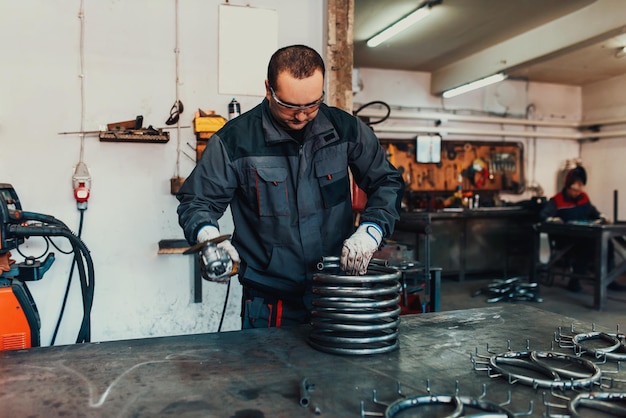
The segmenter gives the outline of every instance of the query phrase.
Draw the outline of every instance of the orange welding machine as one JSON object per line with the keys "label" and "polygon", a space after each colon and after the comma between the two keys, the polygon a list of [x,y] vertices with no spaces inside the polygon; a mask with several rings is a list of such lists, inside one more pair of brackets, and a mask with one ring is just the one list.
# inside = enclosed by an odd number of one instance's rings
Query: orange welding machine
{"label": "orange welding machine", "polygon": [[[40,346],[40,317],[34,300],[26,282],[40,280],[55,260],[55,253],[49,252],[38,257],[25,256],[22,262],[17,263],[12,259],[11,249],[21,254],[19,247],[27,238],[39,236],[48,241],[53,236],[65,237],[70,241],[74,255],[74,261],[78,266],[83,294],[83,319],[77,342],[88,342],[90,337],[90,315],[93,298],[93,284],[94,278],[93,265],[88,249],[81,240],[68,229],[66,225],[52,216],[23,211],[18,197],[14,189],[10,184],[0,183],[0,314],[2,318],[0,322],[0,350],[12,350]],[[87,272],[83,271],[87,265]]]}

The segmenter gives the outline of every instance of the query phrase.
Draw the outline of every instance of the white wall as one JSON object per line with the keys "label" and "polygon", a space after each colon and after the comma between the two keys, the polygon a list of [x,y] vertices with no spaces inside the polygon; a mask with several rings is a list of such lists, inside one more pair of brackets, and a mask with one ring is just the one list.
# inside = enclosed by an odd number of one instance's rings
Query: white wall
{"label": "white wall", "polygon": [[[596,142],[587,142],[582,145],[581,157],[588,172],[588,182],[587,186],[591,199],[603,213],[613,220],[614,204],[613,191],[618,190],[618,221],[626,221],[626,187],[624,187],[624,163],[626,156],[626,134],[612,139],[602,139]],[[619,76],[604,81],[591,84],[583,88],[584,120],[596,120],[619,119],[626,121],[626,97],[624,93],[626,89],[626,76]],[[617,123],[600,128],[602,132],[619,131],[626,132],[626,123]]]}
{"label": "white wall", "polygon": [[[104,143],[92,135],[84,139],[84,160],[92,175],[92,192],[81,237],[91,251],[96,270],[95,297],[92,315],[92,341],[99,341],[216,331],[227,286],[203,282],[203,303],[193,303],[191,256],[157,254],[159,240],[183,238],[176,216],[177,201],[170,193],[170,178],[176,175],[185,177],[193,167],[195,137],[192,129],[171,130],[171,140],[166,144]],[[71,179],[74,167],[80,158],[81,136],[58,133],[81,130],[80,49],[80,0],[1,2],[0,7],[0,33],[4,41],[0,83],[0,181],[13,184],[25,210],[53,215],[77,231],[79,216],[72,193]],[[144,126],[163,127],[176,96],[175,0],[84,1],[84,130],[93,131],[108,123],[144,116]],[[185,106],[180,125],[191,126],[195,109],[212,109],[226,117],[231,94],[218,94],[218,46],[218,8],[222,0],[185,0],[179,2],[180,98]],[[273,0],[230,0],[230,4],[278,11],[278,46],[304,42],[324,54],[325,16],[324,3],[316,0],[285,1]],[[41,281],[29,283],[42,319],[42,345],[49,345],[68,278],[71,258],[56,251],[57,260]],[[82,315],[78,276],[74,276],[67,311],[55,344],[74,343]],[[233,286],[224,329],[239,329],[239,287]],[[43,240],[31,237],[21,248],[28,255],[38,255],[43,247]],[[261,95],[237,97],[244,111],[261,101]],[[254,36],[247,27],[233,27],[233,36]],[[232,221],[225,217],[221,232],[232,232]],[[68,249],[67,241],[57,239],[61,247]],[[19,262],[23,258],[13,250],[13,258]],[[264,73],[268,62],[257,63]],[[239,51],[220,51],[235,54]]]}

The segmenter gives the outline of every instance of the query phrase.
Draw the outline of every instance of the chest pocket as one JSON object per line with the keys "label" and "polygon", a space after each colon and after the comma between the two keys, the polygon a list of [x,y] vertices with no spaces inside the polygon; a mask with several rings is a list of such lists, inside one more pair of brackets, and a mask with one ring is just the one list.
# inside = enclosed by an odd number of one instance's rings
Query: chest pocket
{"label": "chest pocket", "polygon": [[256,170],[255,184],[257,199],[259,216],[289,216],[287,176],[287,169],[279,167],[275,168],[259,167]]}
{"label": "chest pocket", "polygon": [[344,202],[349,199],[349,179],[347,175],[347,166],[342,166],[335,160],[324,160],[315,162],[315,173],[319,183],[320,191],[324,204],[324,208],[329,208]]}

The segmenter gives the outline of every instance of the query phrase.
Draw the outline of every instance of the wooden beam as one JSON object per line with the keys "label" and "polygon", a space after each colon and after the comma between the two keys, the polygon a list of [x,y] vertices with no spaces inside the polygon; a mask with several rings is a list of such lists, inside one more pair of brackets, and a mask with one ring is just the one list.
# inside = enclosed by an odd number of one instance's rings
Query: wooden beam
{"label": "wooden beam", "polygon": [[354,0],[328,0],[328,39],[326,55],[327,91],[327,103],[352,113],[353,103],[352,84],[353,52]]}

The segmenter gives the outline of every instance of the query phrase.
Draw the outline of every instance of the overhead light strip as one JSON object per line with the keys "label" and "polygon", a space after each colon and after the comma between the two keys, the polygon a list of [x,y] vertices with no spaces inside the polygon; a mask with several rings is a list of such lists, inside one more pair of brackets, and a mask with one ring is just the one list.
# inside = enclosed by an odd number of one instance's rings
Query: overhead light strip
{"label": "overhead light strip", "polygon": [[503,73],[499,73],[465,84],[460,86],[443,92],[442,96],[445,98],[449,98],[454,97],[467,92],[480,88],[505,80],[508,77]]}
{"label": "overhead light strip", "polygon": [[430,3],[424,3],[417,9],[390,26],[386,29],[374,36],[367,41],[367,46],[373,48],[388,40],[399,33],[426,17],[430,12]]}

